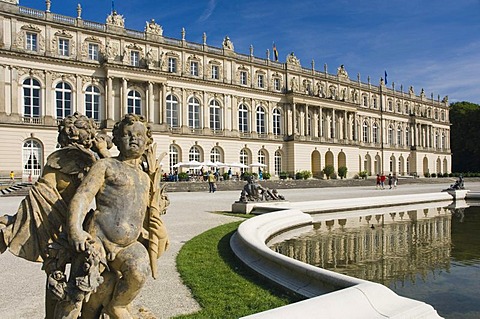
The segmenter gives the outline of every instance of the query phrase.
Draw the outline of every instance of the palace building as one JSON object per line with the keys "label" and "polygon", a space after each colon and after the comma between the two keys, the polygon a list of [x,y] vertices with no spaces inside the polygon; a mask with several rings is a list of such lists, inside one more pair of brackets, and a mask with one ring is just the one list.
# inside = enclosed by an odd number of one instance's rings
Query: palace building
{"label": "palace building", "polygon": [[252,46],[249,54],[238,54],[228,36],[217,46],[207,45],[207,36],[203,34],[203,43],[188,42],[183,29],[179,39],[165,37],[161,26],[151,19],[142,31],[125,29],[123,16],[113,10],[104,23],[82,20],[82,7],[77,7],[77,17],[64,16],[50,12],[50,0],[46,1],[45,11],[21,6],[17,0],[0,0],[0,176],[7,176],[11,169],[24,178],[39,175],[48,155],[57,148],[57,124],[65,116],[79,112],[95,119],[100,127],[110,131],[114,123],[128,113],[142,114],[151,123],[158,152],[168,152],[162,163],[167,174],[176,163],[190,160],[250,164],[259,162],[268,166],[263,169],[276,178],[282,171],[291,174],[308,169],[318,178],[325,166],[347,167],[350,179],[360,172],[423,176],[427,173],[451,173],[450,131],[448,98],[426,97],[423,89],[417,95],[412,87],[406,89],[386,86],[382,79],[376,84],[360,82],[360,76],[350,78],[343,64],[332,75],[325,64],[322,71],[317,71],[313,62],[309,68],[304,68],[293,52],[281,63],[267,53],[266,59],[256,57]]}

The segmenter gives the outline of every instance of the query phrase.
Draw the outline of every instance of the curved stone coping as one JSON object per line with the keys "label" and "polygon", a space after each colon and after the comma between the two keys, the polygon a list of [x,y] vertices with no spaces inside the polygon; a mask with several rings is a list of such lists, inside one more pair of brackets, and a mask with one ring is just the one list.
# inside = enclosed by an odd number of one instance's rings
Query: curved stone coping
{"label": "curved stone coping", "polygon": [[[279,318],[277,311],[282,311],[282,317],[295,318],[319,318],[319,311],[323,310],[321,318],[440,318],[434,308],[427,304],[419,301],[399,296],[385,286],[313,266],[277,253],[268,248],[266,244],[267,240],[276,234],[284,232],[290,229],[312,224],[313,220],[312,216],[303,211],[316,212],[327,212],[362,208],[408,204],[436,201],[443,201],[452,200],[452,196],[447,193],[436,193],[333,200],[292,203],[287,203],[291,208],[254,217],[243,222],[231,239],[230,245],[235,254],[248,266],[272,281],[292,291],[309,298],[302,302],[246,317],[244,318]],[[288,312],[293,309],[291,315],[285,316],[284,311]],[[331,301],[338,306],[331,308]],[[329,310],[334,316],[328,316]],[[326,312],[323,317],[324,308]]]}

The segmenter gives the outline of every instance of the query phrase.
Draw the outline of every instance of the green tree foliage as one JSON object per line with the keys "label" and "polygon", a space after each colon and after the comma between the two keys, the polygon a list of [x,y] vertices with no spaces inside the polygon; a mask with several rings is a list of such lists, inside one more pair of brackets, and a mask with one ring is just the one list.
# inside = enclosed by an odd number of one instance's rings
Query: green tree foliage
{"label": "green tree foliage", "polygon": [[475,172],[480,170],[480,105],[464,101],[450,104],[450,110],[449,119],[451,123],[451,140],[452,162],[452,172],[466,172],[473,171]]}
{"label": "green tree foliage", "polygon": [[323,170],[323,172],[327,178],[327,179],[331,179],[330,178],[335,172],[334,166],[332,165],[326,165]]}
{"label": "green tree foliage", "polygon": [[338,168],[338,174],[341,179],[346,178],[348,169],[346,166],[342,166]]}

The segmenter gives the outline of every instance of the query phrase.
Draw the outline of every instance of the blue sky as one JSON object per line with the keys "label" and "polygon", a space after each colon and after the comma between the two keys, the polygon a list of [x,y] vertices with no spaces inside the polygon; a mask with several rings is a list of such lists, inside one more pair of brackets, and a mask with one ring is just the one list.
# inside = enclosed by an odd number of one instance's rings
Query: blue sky
{"label": "blue sky", "polygon": [[[179,39],[182,27],[186,28],[186,40],[202,44],[202,33],[206,32],[208,45],[219,47],[227,34],[234,44],[236,52],[248,54],[251,44],[254,48],[254,56],[265,58],[267,49],[271,50],[274,41],[279,52],[279,61],[284,62],[287,55],[292,51],[300,60],[303,67],[311,68],[311,59],[315,59],[315,69],[323,71],[324,64],[328,64],[328,72],[334,74],[339,65],[344,64],[350,78],[356,79],[359,72],[363,83],[369,75],[372,83],[377,86],[386,69],[388,76],[388,87],[394,82],[398,91],[402,84],[405,92],[412,85],[417,95],[423,87],[428,98],[433,93],[435,99],[449,95],[449,102],[466,101],[480,104],[480,0],[296,0],[263,1],[259,0],[174,0],[143,0],[127,1],[116,0],[114,4],[116,11],[125,17],[126,28],[142,31],[147,20],[153,19],[164,28],[164,36]],[[76,17],[76,7],[79,2],[83,8],[82,19],[104,23],[112,8],[112,0],[52,0],[51,12]],[[20,5],[45,10],[45,0],[20,0]]]}

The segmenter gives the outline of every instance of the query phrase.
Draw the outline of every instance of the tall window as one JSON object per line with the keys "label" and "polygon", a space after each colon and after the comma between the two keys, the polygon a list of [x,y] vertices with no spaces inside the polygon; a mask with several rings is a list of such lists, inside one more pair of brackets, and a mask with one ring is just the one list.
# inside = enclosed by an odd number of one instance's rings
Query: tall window
{"label": "tall window", "polygon": [[213,99],[210,103],[210,128],[213,130],[221,130],[221,110],[219,102]]}
{"label": "tall window", "polygon": [[221,162],[221,151],[218,147],[214,147],[211,149],[210,156],[210,161],[215,163],[216,162]]}
{"label": "tall window", "polygon": [[366,95],[364,95],[363,98],[363,106],[367,107],[368,105],[368,99]]}
{"label": "tall window", "polygon": [[127,99],[127,112],[139,115],[142,115],[141,96],[139,92],[135,90],[131,90],[128,94]]}
{"label": "tall window", "polygon": [[62,56],[69,56],[69,41],[70,40],[61,38],[59,39],[58,40],[58,54]]}
{"label": "tall window", "polygon": [[90,60],[94,60],[98,61],[99,59],[99,48],[98,44],[89,43],[88,46],[88,57]]}
{"label": "tall window", "polygon": [[362,131],[363,138],[363,142],[369,142],[369,137],[368,139],[369,133],[369,131],[367,122],[365,122],[367,121],[363,122]]}
{"label": "tall window", "polygon": [[400,113],[401,113],[401,103],[399,102],[397,102],[397,112]]}
{"label": "tall window", "polygon": [[280,79],[278,78],[274,78],[273,85],[274,83],[274,90],[276,91],[280,91]]}
{"label": "tall window", "polygon": [[376,109],[377,109],[377,99],[375,96],[373,99],[373,108]]}
{"label": "tall window", "polygon": [[189,151],[189,161],[201,161],[201,152],[198,146],[195,145],[191,147]]}
{"label": "tall window", "polygon": [[215,65],[212,65],[211,70],[211,75],[212,79],[214,79],[218,80],[219,78],[219,66]]}
{"label": "tall window", "polygon": [[263,74],[258,74],[257,83],[257,84],[259,88],[264,88],[265,85],[264,80],[264,76]]}
{"label": "tall window", "polygon": [[37,51],[37,39],[38,35],[35,33],[26,32],[26,50],[31,51]]}
{"label": "tall window", "polygon": [[258,106],[256,110],[256,123],[257,133],[260,134],[264,134],[266,133],[265,120],[265,111],[263,107],[262,106]]}
{"label": "tall window", "polygon": [[308,113],[307,116],[307,121],[306,134],[307,136],[311,136],[312,132],[312,122],[310,113]]}
{"label": "tall window", "polygon": [[402,130],[400,126],[398,126],[397,129],[397,145],[400,145],[398,146],[402,145]]}
{"label": "tall window", "polygon": [[274,155],[274,174],[278,176],[282,170],[282,157],[281,152],[277,150]]}
{"label": "tall window", "polygon": [[36,80],[32,78],[27,78],[29,79],[24,80],[22,88],[23,88],[23,101],[24,105],[23,109],[24,112],[23,117],[40,117],[40,83]]}
{"label": "tall window", "polygon": [[190,75],[194,76],[198,76],[199,75],[199,71],[198,62],[196,61],[190,61]]}
{"label": "tall window", "polygon": [[[248,166],[249,164],[249,159],[248,152],[244,149],[243,148],[240,152],[240,156],[239,157],[240,163]],[[246,171],[246,168],[242,168],[241,170],[242,172]]]}
{"label": "tall window", "polygon": [[72,106],[72,92],[71,88],[69,84],[65,82],[61,82],[56,85],[55,91],[56,101],[56,111],[57,119],[62,119],[67,116],[71,114]]}
{"label": "tall window", "polygon": [[188,122],[189,128],[194,129],[199,129],[200,127],[200,105],[197,99],[193,97],[191,97],[188,102]]}
{"label": "tall window", "polygon": [[176,97],[172,95],[168,95],[166,99],[166,116],[167,124],[171,127],[178,127],[178,101]]}
{"label": "tall window", "polygon": [[177,67],[176,69],[177,62],[176,58],[172,57],[169,57],[168,60],[168,72],[172,73],[176,73],[177,71]]}
{"label": "tall window", "polygon": [[372,140],[373,138],[373,143],[378,143],[378,127],[377,123],[373,123],[372,128],[372,136],[373,134]]}
{"label": "tall window", "polygon": [[85,115],[90,118],[92,118],[97,121],[100,120],[100,91],[97,87],[93,86],[88,86],[85,93]]}
{"label": "tall window", "polygon": [[389,111],[393,111],[393,103],[390,99],[388,102],[388,109]]}
{"label": "tall window", "polygon": [[133,49],[130,53],[130,65],[133,66],[138,67],[139,65],[140,55],[139,51],[135,51]]}
{"label": "tall window", "polygon": [[279,109],[275,108],[273,111],[273,134],[276,135],[280,135],[281,133],[281,113]]}
{"label": "tall window", "polygon": [[23,167],[23,176],[29,176],[36,177],[40,175],[43,164],[43,149],[41,144],[37,140],[29,139],[24,142],[22,149]]}
{"label": "tall window", "polygon": [[388,128],[388,144],[393,145],[394,143],[394,130],[391,124]]}
{"label": "tall window", "polygon": [[405,142],[406,146],[411,146],[410,139],[409,129],[408,126],[405,130]]}
{"label": "tall window", "polygon": [[247,85],[248,81],[247,83],[247,72],[245,71],[241,71],[240,74],[240,84],[243,85]]}
{"label": "tall window", "polygon": [[266,155],[264,150],[259,150],[258,153],[258,162],[265,165],[266,163]]}
{"label": "tall window", "polygon": [[174,167],[173,166],[177,164],[179,161],[179,152],[176,146],[172,145],[170,145],[169,150],[169,156],[170,172],[172,172],[174,171]]}
{"label": "tall window", "polygon": [[239,107],[239,112],[238,116],[239,120],[239,131],[242,132],[248,132],[248,109],[246,105],[245,104],[241,104]]}

